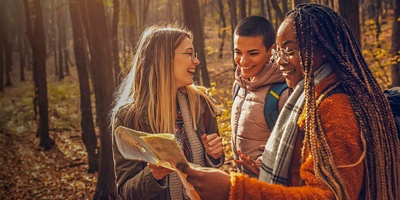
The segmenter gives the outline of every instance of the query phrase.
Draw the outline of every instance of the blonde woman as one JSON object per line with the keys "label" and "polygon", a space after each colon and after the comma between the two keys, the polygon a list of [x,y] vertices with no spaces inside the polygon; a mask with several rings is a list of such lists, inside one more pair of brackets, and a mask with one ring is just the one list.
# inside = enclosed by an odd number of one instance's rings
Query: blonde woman
{"label": "blonde woman", "polygon": [[[188,31],[179,27],[170,25],[160,26],[156,25],[148,28],[143,32],[137,46],[137,50],[132,63],[130,71],[116,93],[115,104],[111,114],[112,130],[121,125],[132,129],[154,133],[170,133],[175,135],[188,161],[201,166],[218,167],[224,163],[222,140],[218,133],[217,123],[215,114],[217,109],[203,87],[194,85],[193,79],[196,66],[200,64],[192,42],[192,34]],[[189,199],[176,173],[164,168],[143,162],[124,159],[113,141],[113,149],[118,192],[122,199]]]}

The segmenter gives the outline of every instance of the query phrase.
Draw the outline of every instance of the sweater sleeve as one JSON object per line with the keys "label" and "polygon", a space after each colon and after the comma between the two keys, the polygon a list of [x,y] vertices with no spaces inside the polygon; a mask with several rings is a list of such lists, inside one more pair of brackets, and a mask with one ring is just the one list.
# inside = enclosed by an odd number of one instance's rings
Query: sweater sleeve
{"label": "sweater sleeve", "polygon": [[[205,108],[203,114],[204,131],[208,136],[208,134],[217,133],[219,136],[219,133],[217,121],[216,116],[213,115],[207,105],[205,105]],[[210,156],[205,152],[205,154],[206,166],[211,167],[221,167],[223,164],[225,160],[225,155],[223,152],[222,155],[219,159],[215,159]]]}
{"label": "sweater sleeve", "polygon": [[[133,160],[125,159],[120,152],[116,144],[115,139],[113,139],[113,151],[115,170],[116,174],[116,178],[118,193],[122,199],[149,199],[154,197],[158,195],[167,189],[167,177],[157,182],[153,177],[148,166],[147,168],[147,163]],[[119,123],[120,126],[123,123]]]}
{"label": "sweater sleeve", "polygon": [[[324,100],[320,105],[317,113],[320,118],[325,135],[333,156],[336,166],[352,165],[345,167],[338,167],[339,174],[346,186],[350,199],[358,199],[360,194],[361,188],[363,184],[364,166],[362,159],[363,146],[360,137],[360,130],[356,118],[346,94],[333,94]],[[303,186],[290,187],[262,182],[242,174],[231,174],[231,180],[230,199],[335,199],[334,194],[326,184],[316,177],[313,168],[313,160],[310,154],[300,167],[300,175],[303,182]]]}

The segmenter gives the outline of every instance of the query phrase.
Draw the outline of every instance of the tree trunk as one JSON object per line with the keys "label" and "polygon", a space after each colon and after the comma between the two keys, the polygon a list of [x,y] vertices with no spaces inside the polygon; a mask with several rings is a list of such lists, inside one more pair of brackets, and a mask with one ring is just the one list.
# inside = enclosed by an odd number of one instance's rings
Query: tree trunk
{"label": "tree trunk", "polygon": [[[280,8],[278,2],[275,0],[270,0],[271,2],[271,4],[272,6],[275,11],[277,19],[276,23],[279,24],[282,22],[285,16],[285,15]],[[278,27],[277,25],[276,27]]]}
{"label": "tree trunk", "polygon": [[121,73],[119,62],[119,48],[118,41],[119,43],[118,36],[118,30],[119,24],[118,26],[119,19],[120,5],[119,0],[113,0],[113,11],[112,32],[112,44],[113,58],[114,78],[116,85],[119,85],[122,81],[123,76],[120,76],[120,71]]}
{"label": "tree trunk", "polygon": [[58,80],[60,81],[64,79],[64,57],[63,50],[65,47],[64,42],[65,26],[64,27],[65,22],[64,13],[62,9],[58,9],[57,21],[58,33],[58,49],[57,47],[58,53],[58,66],[59,64],[58,73]]}
{"label": "tree trunk", "polygon": [[219,30],[221,30],[219,36],[221,40],[220,46],[219,49],[219,59],[221,59],[222,61],[223,55],[223,50],[225,41],[226,33],[227,26],[225,17],[224,12],[224,8],[222,0],[217,0],[217,5],[218,3],[217,9],[220,17],[221,23],[220,21],[221,27]]}
{"label": "tree trunk", "polygon": [[345,19],[352,30],[353,33],[356,39],[358,45],[361,47],[361,41],[360,28],[359,11],[359,7],[358,0],[339,0],[339,5],[340,15]]}
{"label": "tree trunk", "polygon": [[80,20],[78,5],[78,0],[69,0],[70,15],[72,27],[73,34],[74,48],[74,54],[75,56],[78,75],[80,92],[80,103],[81,117],[82,139],[88,153],[89,165],[88,173],[93,173],[98,170],[97,138],[95,133],[92,113],[89,78],[87,69],[87,65],[85,57],[85,52],[86,50],[84,42],[84,37],[82,24]]}
{"label": "tree trunk", "polygon": [[[196,69],[196,74],[201,76],[202,80],[202,84],[206,87],[211,87],[210,82],[206,64],[205,51],[204,37],[203,28],[200,15],[200,9],[198,0],[182,0],[182,5],[184,20],[186,27],[193,32],[194,40],[194,46],[196,50],[197,48],[198,53],[198,57],[200,61],[200,65]],[[199,82],[199,76],[195,76],[195,82]]]}
{"label": "tree trunk", "polygon": [[252,6],[253,8],[252,3],[253,3],[252,0],[248,0],[248,3],[247,10],[248,8],[247,13],[249,16],[252,15]]}
{"label": "tree trunk", "polygon": [[393,62],[392,60],[391,73],[392,87],[396,87],[400,86],[400,35],[400,2],[399,0],[395,0],[394,5],[393,21],[392,30],[392,45],[391,49],[392,55],[394,55],[395,60]]}
{"label": "tree trunk", "polygon": [[266,11],[265,9],[266,14],[266,18],[272,22],[272,13],[271,15],[272,9],[271,10],[272,5],[271,7],[270,2],[269,0],[265,0],[266,4],[265,2],[266,8],[265,7]]}
{"label": "tree trunk", "polygon": [[[25,76],[24,72],[26,57],[24,48],[28,48],[24,45],[25,34],[23,34],[24,21],[21,19],[21,15],[19,14],[17,14],[18,28],[18,47],[20,60],[19,65],[20,63],[20,81],[25,81]],[[21,1],[18,1],[17,4],[17,8],[19,9],[23,9],[23,5]]]}
{"label": "tree trunk", "polygon": [[239,4],[240,18],[238,21],[239,21],[244,18],[246,17],[246,0],[239,0]]}
{"label": "tree trunk", "polygon": [[[231,31],[232,38],[231,39],[231,47],[232,55],[234,55],[234,49],[233,40],[235,28],[238,22],[237,18],[236,7],[236,0],[226,0],[228,1],[228,5],[230,13]],[[234,72],[236,69],[236,63],[233,57],[232,56],[233,70]]]}
{"label": "tree trunk", "polygon": [[46,43],[43,25],[41,4],[41,0],[33,0],[32,17],[30,13],[29,0],[25,0],[24,2],[26,14],[27,30],[27,35],[30,42],[32,48],[33,58],[33,73],[35,85],[35,97],[34,101],[37,102],[37,106],[39,111],[39,116],[40,118],[38,126],[40,141],[40,146],[44,148],[45,150],[49,150],[54,145],[54,141],[49,137],[48,110],[47,86],[46,75],[46,47]]}
{"label": "tree trunk", "polygon": [[115,87],[112,67],[112,55],[111,40],[106,22],[105,8],[101,3],[96,0],[79,1],[80,3],[87,6],[82,9],[86,12],[88,25],[86,28],[86,32],[89,36],[89,43],[91,62],[93,83],[94,89],[96,106],[97,126],[99,127],[100,137],[100,161],[97,186],[94,196],[94,199],[119,199],[116,188],[114,165],[112,150],[112,143],[111,132],[108,119],[108,114],[111,110],[112,98]]}
{"label": "tree trunk", "polygon": [[12,86],[11,78],[10,74],[12,69],[12,45],[10,39],[11,38],[7,35],[6,35],[4,43],[5,51],[5,69],[6,81],[5,86],[8,87]]}
{"label": "tree trunk", "polygon": [[4,67],[5,69],[3,62],[4,64],[3,60],[4,52],[3,40],[4,42],[3,35],[1,29],[2,29],[1,24],[1,19],[0,22],[0,92],[3,92],[4,90]]}

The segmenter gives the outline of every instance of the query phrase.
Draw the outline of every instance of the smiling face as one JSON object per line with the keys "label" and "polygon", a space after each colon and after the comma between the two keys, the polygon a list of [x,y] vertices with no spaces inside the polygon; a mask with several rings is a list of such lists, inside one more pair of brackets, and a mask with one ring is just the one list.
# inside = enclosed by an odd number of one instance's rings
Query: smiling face
{"label": "smiling face", "polygon": [[196,67],[196,65],[201,64],[199,60],[193,56],[195,52],[194,51],[194,47],[192,42],[187,36],[175,50],[173,63],[175,84],[177,89],[181,87],[189,85],[193,83],[194,74]]}
{"label": "smiling face", "polygon": [[235,53],[234,58],[236,62],[240,68],[241,72],[241,76],[246,79],[249,78],[253,80],[257,74],[258,75],[262,68],[269,62],[271,54],[271,48],[267,50],[264,45],[262,36],[242,36],[234,35],[234,47]]}
{"label": "smiling face", "polygon": [[277,64],[278,62],[279,67],[283,74],[289,87],[293,88],[299,81],[303,79],[303,72],[302,67],[300,63],[300,57],[295,34],[292,24],[292,20],[288,19],[281,24],[278,30],[277,35],[276,46],[277,44],[278,49],[285,49],[289,58],[289,62],[287,63],[284,62],[283,59],[279,58]]}

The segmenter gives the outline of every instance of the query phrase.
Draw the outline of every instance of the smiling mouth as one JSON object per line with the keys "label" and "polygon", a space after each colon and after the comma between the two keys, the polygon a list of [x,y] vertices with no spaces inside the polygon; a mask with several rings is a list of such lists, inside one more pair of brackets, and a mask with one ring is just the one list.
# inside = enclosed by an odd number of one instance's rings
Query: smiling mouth
{"label": "smiling mouth", "polygon": [[191,74],[194,74],[195,73],[195,69],[188,69],[187,72]]}
{"label": "smiling mouth", "polygon": [[255,67],[256,66],[244,67],[242,66],[241,68],[244,70],[249,70]]}
{"label": "smiling mouth", "polygon": [[286,76],[291,74],[295,72],[295,70],[283,70],[281,69],[283,76]]}

